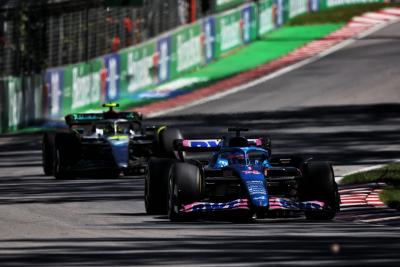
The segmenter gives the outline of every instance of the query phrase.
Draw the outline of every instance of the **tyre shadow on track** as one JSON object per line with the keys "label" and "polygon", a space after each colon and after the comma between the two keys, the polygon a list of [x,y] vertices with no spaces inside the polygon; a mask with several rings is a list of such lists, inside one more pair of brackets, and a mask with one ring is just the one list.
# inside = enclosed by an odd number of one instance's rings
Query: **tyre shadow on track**
{"label": "tyre shadow on track", "polygon": [[250,134],[255,136],[260,135],[266,135],[272,138],[273,153],[296,153],[315,156],[317,159],[333,161],[333,163],[343,165],[374,164],[400,157],[400,104],[378,104],[372,105],[327,106],[303,108],[292,110],[222,114],[196,114],[173,116],[165,116],[148,121],[155,123],[162,123],[176,126],[182,130],[186,136],[195,137],[209,136],[218,137],[226,134],[226,128],[234,126],[246,127],[252,130]]}

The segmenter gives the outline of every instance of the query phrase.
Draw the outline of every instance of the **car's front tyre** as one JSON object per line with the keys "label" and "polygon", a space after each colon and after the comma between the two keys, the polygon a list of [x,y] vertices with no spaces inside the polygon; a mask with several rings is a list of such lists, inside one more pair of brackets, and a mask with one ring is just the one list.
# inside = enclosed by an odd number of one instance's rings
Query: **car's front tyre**
{"label": "car's front tyre", "polygon": [[171,159],[161,158],[151,158],[149,161],[147,174],[145,178],[145,209],[147,214],[154,215],[163,214],[167,214],[168,208],[168,181],[171,167],[176,161]]}
{"label": "car's front tyre", "polygon": [[305,215],[307,219],[318,220],[332,220],[336,215],[340,208],[340,196],[338,191],[338,187],[335,181],[334,174],[331,164],[327,162],[316,162],[311,161],[306,164],[303,171],[304,173],[303,181],[300,188],[303,200],[315,200],[323,202],[328,206],[321,210],[313,210],[305,211]]}
{"label": "car's front tyre", "polygon": [[200,200],[202,198],[203,190],[203,183],[202,178],[199,167],[188,163],[176,162],[172,167],[168,183],[168,216],[171,221],[181,221],[188,218],[188,214],[182,214],[180,210],[183,204],[188,204],[192,202]]}

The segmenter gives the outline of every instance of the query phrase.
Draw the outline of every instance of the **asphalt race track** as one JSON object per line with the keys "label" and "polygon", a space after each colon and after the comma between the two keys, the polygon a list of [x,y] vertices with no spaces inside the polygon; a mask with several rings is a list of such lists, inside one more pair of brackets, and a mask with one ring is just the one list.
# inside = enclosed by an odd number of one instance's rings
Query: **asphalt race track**
{"label": "asphalt race track", "polygon": [[[366,213],[381,213],[372,209],[347,211],[332,222],[307,221],[302,217],[260,220],[250,224],[237,224],[221,221],[208,221],[185,223],[170,223],[165,216],[156,217],[144,215],[143,192],[143,179],[85,179],[58,181],[41,174],[40,135],[0,137],[0,266],[106,266],[173,265],[272,266],[298,265],[311,266],[329,265],[333,266],[348,265],[373,266],[398,265],[400,261],[400,223],[370,224],[353,222]],[[267,134],[273,139],[273,153],[295,152],[334,161],[336,174],[340,176],[352,170],[400,158],[400,24],[395,24],[319,61],[248,90],[151,121],[155,123],[164,122],[180,127],[187,136],[222,134],[228,126],[248,126],[254,135]]]}

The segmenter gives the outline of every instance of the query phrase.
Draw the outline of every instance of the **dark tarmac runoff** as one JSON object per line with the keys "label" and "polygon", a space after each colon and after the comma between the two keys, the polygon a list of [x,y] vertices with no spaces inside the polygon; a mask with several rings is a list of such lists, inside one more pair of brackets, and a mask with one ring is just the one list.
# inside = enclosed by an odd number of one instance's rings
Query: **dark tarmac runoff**
{"label": "dark tarmac runoff", "polygon": [[[302,217],[257,220],[253,223],[235,223],[220,221],[199,221],[184,223],[172,223],[164,216],[147,216],[144,211],[142,178],[56,180],[42,175],[39,134],[0,137],[0,266],[216,266],[296,266],[400,266],[400,224],[385,225],[354,222],[360,214],[344,217],[339,214],[332,222],[307,221]],[[334,162],[337,177],[355,169],[374,165],[400,158],[400,23],[390,26],[318,61],[244,91],[182,111],[151,119],[148,123],[165,123],[180,127],[186,136],[197,137],[224,134],[229,126],[243,126],[252,129],[251,134],[271,136],[273,143],[273,153],[296,153]]]}

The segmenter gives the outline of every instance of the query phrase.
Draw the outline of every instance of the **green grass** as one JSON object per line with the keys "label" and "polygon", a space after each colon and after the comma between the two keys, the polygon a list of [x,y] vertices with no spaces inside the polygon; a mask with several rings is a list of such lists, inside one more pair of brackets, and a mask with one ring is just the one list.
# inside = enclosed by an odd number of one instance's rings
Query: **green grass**
{"label": "green grass", "polygon": [[289,25],[305,25],[310,24],[333,23],[345,23],[351,20],[352,17],[362,15],[363,13],[380,10],[386,7],[400,7],[400,3],[384,4],[386,3],[373,3],[369,4],[356,4],[352,5],[333,8],[314,13],[310,13],[299,16],[293,19],[289,23]]}
{"label": "green grass", "polygon": [[387,206],[400,210],[400,188],[398,187],[391,187],[383,190],[380,194],[380,198]]}
{"label": "green grass", "polygon": [[236,52],[218,60],[190,74],[184,75],[184,77],[205,77],[211,80],[217,80],[231,76],[241,72],[246,71],[279,58],[300,47],[314,40],[322,38],[327,35],[343,26],[343,24],[324,24],[322,25],[292,26],[286,26],[276,30],[268,34],[248,45],[236,51]]}
{"label": "green grass", "polygon": [[374,182],[384,182],[389,185],[389,186],[382,191],[380,195],[381,200],[388,206],[393,208],[400,209],[400,162],[396,162],[387,165],[381,168],[364,172],[355,173],[350,175],[345,176],[341,181],[340,184],[344,185],[355,184],[362,184]]}
{"label": "green grass", "polygon": [[397,163],[392,163],[377,169],[372,170],[364,172],[355,173],[350,175],[345,176],[341,181],[341,184],[347,185],[350,184],[360,184],[372,182],[384,182],[389,184],[400,185],[400,163],[396,162]]}

